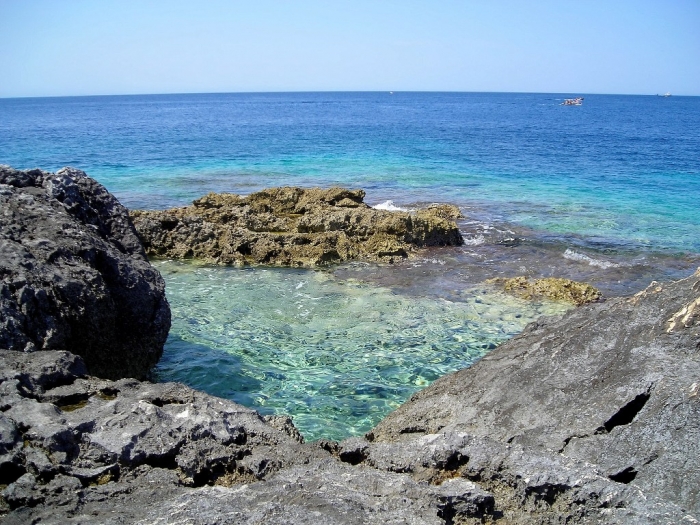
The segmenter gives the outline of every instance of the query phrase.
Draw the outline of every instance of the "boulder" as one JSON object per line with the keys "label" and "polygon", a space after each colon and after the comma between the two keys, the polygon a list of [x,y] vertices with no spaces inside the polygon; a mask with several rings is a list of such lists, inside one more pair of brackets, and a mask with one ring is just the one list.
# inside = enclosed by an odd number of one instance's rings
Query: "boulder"
{"label": "boulder", "polygon": [[358,259],[391,262],[408,256],[418,248],[432,246],[461,245],[463,240],[453,219],[461,216],[458,207],[447,205],[435,205],[413,213],[376,210],[363,203],[364,191],[338,188],[327,189],[282,187],[269,189],[244,197],[231,194],[209,194],[193,202],[191,206],[163,211],[132,211],[132,218],[148,255],[175,258],[194,258],[217,264],[260,264],[314,267]]}
{"label": "boulder", "polygon": [[52,174],[38,170],[19,171],[2,165],[0,174],[0,348],[25,351],[65,349],[82,356],[91,374],[109,378],[144,377],[160,357],[170,325],[170,313],[161,276],[149,263],[126,210],[105,188],[81,171],[67,167]]}
{"label": "boulder", "polygon": [[505,291],[525,299],[544,297],[554,300],[568,302],[577,306],[601,300],[602,296],[601,292],[589,284],[578,282],[563,278],[548,277],[531,280],[524,276],[509,278],[497,278],[488,280],[485,282],[502,286]]}

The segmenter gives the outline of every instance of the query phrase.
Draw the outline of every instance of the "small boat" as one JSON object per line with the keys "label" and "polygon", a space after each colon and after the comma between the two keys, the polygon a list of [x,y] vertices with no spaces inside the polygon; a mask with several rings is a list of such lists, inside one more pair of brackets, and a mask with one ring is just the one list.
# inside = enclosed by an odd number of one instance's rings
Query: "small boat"
{"label": "small boat", "polygon": [[566,99],[559,105],[572,106],[581,106],[583,102],[584,98],[582,97],[575,97],[577,98]]}
{"label": "small boat", "polygon": [[664,97],[670,97],[671,95],[671,93],[670,92],[666,92],[663,96]]}

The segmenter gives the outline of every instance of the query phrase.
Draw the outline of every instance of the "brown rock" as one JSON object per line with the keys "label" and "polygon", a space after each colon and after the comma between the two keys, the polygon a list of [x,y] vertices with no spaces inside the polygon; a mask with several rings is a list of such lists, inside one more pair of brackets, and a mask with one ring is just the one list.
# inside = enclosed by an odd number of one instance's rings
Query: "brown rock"
{"label": "brown rock", "polygon": [[194,201],[191,206],[161,211],[132,211],[132,220],[149,255],[176,258],[195,258],[218,264],[263,264],[312,267],[358,259],[390,262],[408,256],[418,248],[429,246],[461,245],[463,240],[453,219],[461,216],[458,207],[444,204],[435,205],[414,213],[376,210],[363,203],[365,194],[363,190],[280,187],[263,190],[246,197],[232,194],[209,194]]}
{"label": "brown rock", "polygon": [[537,297],[546,297],[550,299],[569,302],[578,306],[600,300],[602,296],[601,292],[591,285],[562,278],[542,278],[531,281],[525,276],[510,278],[498,278],[488,281],[502,285],[505,291],[526,299]]}

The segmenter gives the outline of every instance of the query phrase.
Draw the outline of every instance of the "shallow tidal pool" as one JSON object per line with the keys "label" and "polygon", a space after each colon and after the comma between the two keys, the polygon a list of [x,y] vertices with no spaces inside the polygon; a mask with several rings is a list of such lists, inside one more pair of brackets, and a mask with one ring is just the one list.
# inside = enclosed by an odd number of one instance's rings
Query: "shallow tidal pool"
{"label": "shallow tidal pool", "polygon": [[155,261],[165,280],[173,317],[171,331],[155,375],[158,381],[179,381],[197,389],[232,400],[266,414],[289,414],[307,441],[323,438],[338,440],[365,433],[418,390],[447,373],[469,366],[497,345],[521,331],[527,323],[540,316],[561,313],[569,307],[557,303],[524,301],[484,287],[460,290],[447,301],[430,294],[400,294],[391,289],[352,279],[340,279],[325,271],[286,269],[217,267],[188,262]]}

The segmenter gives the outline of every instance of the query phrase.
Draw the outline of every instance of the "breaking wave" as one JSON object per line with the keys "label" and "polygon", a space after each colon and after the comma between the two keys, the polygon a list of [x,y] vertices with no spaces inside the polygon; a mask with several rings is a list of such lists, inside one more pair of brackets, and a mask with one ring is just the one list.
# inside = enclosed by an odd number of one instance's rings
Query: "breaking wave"
{"label": "breaking wave", "polygon": [[483,235],[480,234],[473,237],[465,237],[463,236],[465,246],[466,245],[471,246],[475,246],[480,245],[485,243],[485,239]]}
{"label": "breaking wave", "polygon": [[403,208],[395,206],[392,200],[388,200],[384,202],[371,207],[379,210],[394,211],[409,211],[405,208]]}
{"label": "breaking wave", "polygon": [[615,263],[608,261],[593,258],[589,256],[575,251],[571,249],[566,249],[563,255],[566,258],[572,260],[586,263],[592,266],[598,267],[603,269],[614,268],[620,267],[620,264]]}

